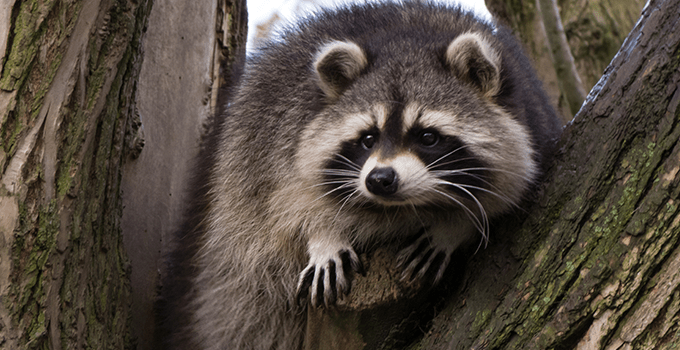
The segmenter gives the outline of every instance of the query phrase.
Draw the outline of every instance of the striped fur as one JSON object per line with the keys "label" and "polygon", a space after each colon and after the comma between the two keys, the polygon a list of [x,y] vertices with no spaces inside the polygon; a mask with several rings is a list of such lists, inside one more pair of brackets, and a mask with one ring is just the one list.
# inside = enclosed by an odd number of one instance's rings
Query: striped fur
{"label": "striped fur", "polygon": [[159,308],[163,349],[301,349],[306,307],[330,306],[350,291],[352,276],[364,269],[357,253],[378,245],[397,244],[419,232],[422,236],[396,257],[407,279],[420,279],[435,283],[441,279],[450,258],[459,245],[488,238],[488,221],[517,205],[540,174],[553,139],[559,134],[559,123],[528,62],[508,30],[453,7],[419,2],[396,4],[368,4],[324,12],[303,21],[254,53],[246,62],[239,81],[223,111],[215,117],[213,129],[202,150],[196,179],[193,209],[174,242],[165,271]]}

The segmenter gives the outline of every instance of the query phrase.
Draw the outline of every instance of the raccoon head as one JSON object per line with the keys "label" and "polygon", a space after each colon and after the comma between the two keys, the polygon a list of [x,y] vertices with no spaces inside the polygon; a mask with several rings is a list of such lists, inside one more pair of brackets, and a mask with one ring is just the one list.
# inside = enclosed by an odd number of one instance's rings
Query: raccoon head
{"label": "raccoon head", "polygon": [[311,146],[299,155],[303,169],[318,168],[315,188],[322,188],[321,197],[333,198],[343,206],[354,208],[382,208],[398,206],[463,209],[468,216],[478,217],[500,212],[515,204],[537,173],[528,129],[494,102],[493,98],[500,90],[502,73],[500,56],[482,34],[468,33],[458,36],[445,47],[443,57],[431,60],[438,63],[440,73],[454,78],[455,82],[471,94],[463,102],[461,95],[444,96],[435,103],[420,94],[398,101],[383,99],[352,104],[343,102],[351,96],[358,97],[359,93],[350,94],[355,90],[370,91],[361,79],[373,69],[364,50],[357,43],[334,41],[320,48],[313,63],[317,84],[327,100],[327,117],[315,120],[305,129],[302,144]]}

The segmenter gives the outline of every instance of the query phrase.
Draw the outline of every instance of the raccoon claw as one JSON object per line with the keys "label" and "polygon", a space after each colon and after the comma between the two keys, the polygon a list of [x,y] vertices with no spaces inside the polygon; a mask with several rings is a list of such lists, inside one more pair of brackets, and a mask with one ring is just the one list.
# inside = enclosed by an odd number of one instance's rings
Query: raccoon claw
{"label": "raccoon claw", "polygon": [[349,276],[352,271],[365,275],[363,265],[355,252],[350,248],[348,249],[342,249],[336,253],[321,257],[316,257],[312,256],[308,265],[301,273],[297,288],[296,298],[299,305],[302,305],[309,294],[311,289],[311,303],[313,307],[318,307],[323,305],[327,307],[335,305],[338,296],[342,297],[349,294],[351,287]]}
{"label": "raccoon claw", "polygon": [[440,281],[449,263],[453,248],[446,245],[442,246],[434,244],[431,236],[423,235],[412,244],[400,251],[396,259],[398,269],[403,269],[400,278],[403,281],[412,282],[416,280],[422,280],[429,274],[435,274],[431,284],[435,285]]}

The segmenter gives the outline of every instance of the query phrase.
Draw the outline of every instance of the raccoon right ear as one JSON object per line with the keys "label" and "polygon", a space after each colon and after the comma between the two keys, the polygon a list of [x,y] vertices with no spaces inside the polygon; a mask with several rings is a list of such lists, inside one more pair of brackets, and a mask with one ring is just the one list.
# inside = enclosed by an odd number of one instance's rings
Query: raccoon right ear
{"label": "raccoon right ear", "polygon": [[445,54],[446,61],[450,68],[456,76],[480,89],[485,96],[490,97],[497,95],[500,89],[500,73],[501,61],[500,56],[496,51],[481,34],[475,33],[465,33],[454,39],[449,45]]}
{"label": "raccoon right ear", "polygon": [[314,61],[314,68],[318,76],[320,88],[329,98],[336,98],[357,78],[363,69],[367,66],[368,62],[367,58],[363,50],[355,43],[344,41],[334,41],[322,46]]}

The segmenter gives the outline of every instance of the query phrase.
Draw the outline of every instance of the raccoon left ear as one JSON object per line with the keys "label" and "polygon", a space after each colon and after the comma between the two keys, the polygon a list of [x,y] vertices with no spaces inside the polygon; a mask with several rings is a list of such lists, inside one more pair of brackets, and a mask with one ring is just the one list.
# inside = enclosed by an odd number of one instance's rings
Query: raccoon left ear
{"label": "raccoon left ear", "polygon": [[450,68],[458,77],[480,89],[482,93],[488,97],[492,97],[498,94],[500,87],[500,68],[501,64],[499,55],[481,35],[477,33],[466,33],[459,36],[450,43],[446,51],[446,61]]}
{"label": "raccoon left ear", "polygon": [[323,46],[319,51],[314,62],[314,67],[319,79],[319,84],[324,93],[331,98],[336,98],[358,77],[361,72],[367,65],[367,58],[363,50],[355,43],[343,41],[333,41]]}

